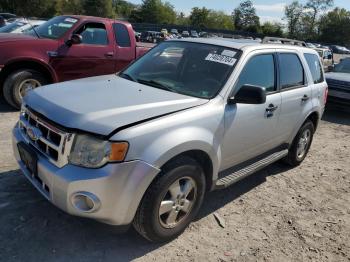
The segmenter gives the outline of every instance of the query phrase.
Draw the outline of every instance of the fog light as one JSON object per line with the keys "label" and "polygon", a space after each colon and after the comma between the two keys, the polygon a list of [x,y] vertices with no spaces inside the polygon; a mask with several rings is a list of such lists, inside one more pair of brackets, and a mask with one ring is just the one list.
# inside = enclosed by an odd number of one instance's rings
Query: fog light
{"label": "fog light", "polygon": [[100,201],[97,196],[91,193],[87,192],[77,192],[72,195],[71,200],[72,205],[79,211],[81,212],[88,213],[94,212],[98,210],[100,206]]}

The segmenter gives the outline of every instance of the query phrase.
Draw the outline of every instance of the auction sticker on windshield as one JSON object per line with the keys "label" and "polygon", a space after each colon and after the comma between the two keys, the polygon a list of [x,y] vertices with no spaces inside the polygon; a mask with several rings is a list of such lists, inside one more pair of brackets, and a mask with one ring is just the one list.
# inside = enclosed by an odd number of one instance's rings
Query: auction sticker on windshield
{"label": "auction sticker on windshield", "polygon": [[229,56],[222,55],[210,53],[205,59],[205,60],[219,63],[224,64],[231,66],[233,66],[235,63],[237,59],[234,58]]}

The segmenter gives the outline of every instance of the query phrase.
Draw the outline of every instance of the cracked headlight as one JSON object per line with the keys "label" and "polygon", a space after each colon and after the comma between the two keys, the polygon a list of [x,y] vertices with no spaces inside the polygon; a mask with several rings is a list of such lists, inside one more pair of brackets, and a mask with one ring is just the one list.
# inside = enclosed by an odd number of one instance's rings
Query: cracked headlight
{"label": "cracked headlight", "polygon": [[124,160],[129,146],[127,142],[112,142],[96,138],[92,136],[86,135],[76,135],[69,157],[69,163],[76,165],[85,167],[90,168],[98,168],[102,166],[108,162],[120,162]]}

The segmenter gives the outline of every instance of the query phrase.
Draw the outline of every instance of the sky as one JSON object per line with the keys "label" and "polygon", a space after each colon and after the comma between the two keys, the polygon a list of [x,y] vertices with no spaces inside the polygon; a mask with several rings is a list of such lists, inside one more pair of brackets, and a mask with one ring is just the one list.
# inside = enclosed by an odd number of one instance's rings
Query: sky
{"label": "sky", "polygon": [[[239,0],[166,0],[173,5],[178,12],[184,12],[187,16],[193,7],[205,7],[209,9],[221,10],[228,14],[231,14],[233,10],[241,1]],[[284,6],[292,2],[292,0],[252,0],[257,12],[261,22],[270,21],[274,21],[281,22],[284,15]],[[334,0],[334,6],[342,7],[350,10],[350,0]],[[128,1],[136,4],[140,4],[143,0],[128,0]],[[307,0],[300,0],[301,4]]]}

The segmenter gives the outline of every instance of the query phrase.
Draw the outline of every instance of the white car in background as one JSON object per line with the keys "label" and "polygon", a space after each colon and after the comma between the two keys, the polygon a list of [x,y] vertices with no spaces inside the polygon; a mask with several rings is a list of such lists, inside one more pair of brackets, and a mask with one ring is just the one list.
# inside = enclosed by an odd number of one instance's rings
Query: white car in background
{"label": "white car in background", "polygon": [[18,19],[13,22],[8,24],[0,29],[0,33],[23,33],[27,31],[32,29],[34,26],[34,28],[46,22],[45,20],[34,20],[22,19]]}

